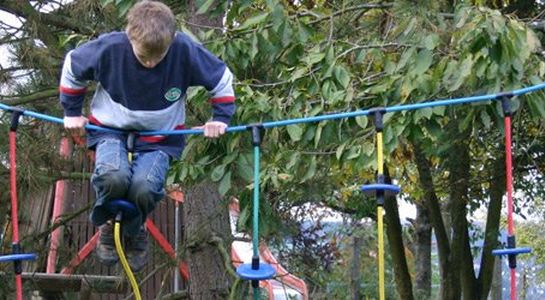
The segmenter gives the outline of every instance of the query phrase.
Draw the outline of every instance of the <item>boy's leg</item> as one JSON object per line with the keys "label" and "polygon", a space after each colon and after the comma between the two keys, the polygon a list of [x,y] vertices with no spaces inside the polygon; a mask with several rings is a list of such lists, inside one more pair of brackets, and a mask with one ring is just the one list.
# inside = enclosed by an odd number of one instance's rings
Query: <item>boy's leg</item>
{"label": "boy's leg", "polygon": [[101,140],[96,147],[95,170],[91,179],[96,193],[96,201],[93,207],[90,218],[95,225],[99,226],[100,236],[96,250],[97,256],[102,263],[108,265],[112,265],[116,263],[118,259],[113,240],[113,226],[111,222],[114,216],[109,213],[105,210],[104,205],[108,201],[113,199],[126,198],[131,176],[127,156],[127,151],[123,140],[112,137]]}
{"label": "boy's leg", "polygon": [[132,177],[128,192],[128,199],[135,203],[141,215],[133,220],[127,220],[124,227],[124,232],[127,238],[127,256],[132,269],[139,272],[144,266],[147,259],[147,233],[144,228],[144,224],[147,216],[155,207],[158,202],[164,198],[165,194],[164,185],[169,166],[169,156],[165,153],[161,151],[150,151],[137,153],[131,167],[132,171]]}

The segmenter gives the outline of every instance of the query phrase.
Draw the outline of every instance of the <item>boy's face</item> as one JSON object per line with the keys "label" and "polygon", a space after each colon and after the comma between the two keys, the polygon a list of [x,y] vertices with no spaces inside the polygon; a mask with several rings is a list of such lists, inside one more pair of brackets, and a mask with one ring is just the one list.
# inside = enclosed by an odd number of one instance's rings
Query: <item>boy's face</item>
{"label": "boy's face", "polygon": [[132,49],[137,59],[144,67],[149,68],[153,68],[162,61],[162,60],[166,55],[169,49],[168,47],[162,54],[158,55],[150,55],[146,50],[141,47],[136,43],[131,43]]}

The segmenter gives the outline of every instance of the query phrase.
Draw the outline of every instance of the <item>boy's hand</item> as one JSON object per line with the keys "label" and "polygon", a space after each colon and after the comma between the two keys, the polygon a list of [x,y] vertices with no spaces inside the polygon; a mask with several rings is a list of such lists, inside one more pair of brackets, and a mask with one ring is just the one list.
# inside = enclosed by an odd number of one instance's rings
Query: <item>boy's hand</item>
{"label": "boy's hand", "polygon": [[203,129],[204,131],[204,136],[207,137],[212,138],[216,138],[224,134],[228,126],[224,123],[219,121],[210,121],[201,126],[194,127],[194,129]]}
{"label": "boy's hand", "polygon": [[66,130],[70,132],[70,134],[75,135],[81,136],[85,134],[85,126],[88,122],[87,118],[82,116],[72,117],[65,116],[64,119],[64,126]]}

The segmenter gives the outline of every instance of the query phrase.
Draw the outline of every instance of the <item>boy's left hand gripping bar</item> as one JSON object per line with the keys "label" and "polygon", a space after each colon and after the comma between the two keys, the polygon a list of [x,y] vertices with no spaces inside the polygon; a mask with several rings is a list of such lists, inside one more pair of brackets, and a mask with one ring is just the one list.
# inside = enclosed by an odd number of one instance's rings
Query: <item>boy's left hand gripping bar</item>
{"label": "boy's left hand gripping bar", "polygon": [[10,131],[17,131],[18,126],[19,124],[20,116],[23,115],[25,110],[24,109],[16,108],[11,108],[12,116],[12,118],[10,127]]}

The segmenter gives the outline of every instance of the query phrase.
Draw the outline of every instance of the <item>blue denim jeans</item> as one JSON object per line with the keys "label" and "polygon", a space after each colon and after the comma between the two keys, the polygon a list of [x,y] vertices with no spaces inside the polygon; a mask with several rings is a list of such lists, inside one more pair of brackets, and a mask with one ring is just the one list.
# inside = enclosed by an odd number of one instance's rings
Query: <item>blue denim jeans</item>
{"label": "blue denim jeans", "polygon": [[147,215],[154,209],[156,205],[165,195],[164,184],[169,166],[169,156],[161,150],[134,153],[132,162],[128,162],[128,153],[124,139],[113,137],[107,137],[98,142],[96,149],[95,170],[92,176],[91,181],[96,193],[96,200],[90,216],[91,221],[98,226],[115,217],[104,208],[104,204],[110,200],[125,199],[135,204],[138,211],[137,217],[122,220],[123,233],[129,236],[133,236],[137,234]]}

